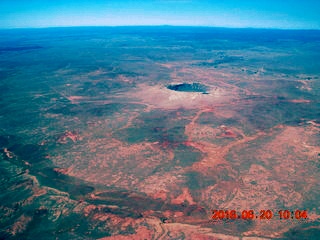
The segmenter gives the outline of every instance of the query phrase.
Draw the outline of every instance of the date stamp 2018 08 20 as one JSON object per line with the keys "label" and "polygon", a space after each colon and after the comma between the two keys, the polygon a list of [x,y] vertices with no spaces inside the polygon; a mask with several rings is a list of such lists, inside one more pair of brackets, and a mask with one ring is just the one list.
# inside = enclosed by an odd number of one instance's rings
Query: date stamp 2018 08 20
{"label": "date stamp 2018 08 20", "polygon": [[212,209],[212,214],[211,219],[214,220],[234,220],[238,219],[245,220],[269,220],[273,219],[284,220],[304,220],[308,218],[308,214],[307,210],[299,210],[299,209],[292,211],[285,209],[286,210],[281,210],[273,211],[269,209],[262,210],[256,211],[250,209],[246,210],[239,211],[233,210],[224,210],[214,209],[213,211]]}

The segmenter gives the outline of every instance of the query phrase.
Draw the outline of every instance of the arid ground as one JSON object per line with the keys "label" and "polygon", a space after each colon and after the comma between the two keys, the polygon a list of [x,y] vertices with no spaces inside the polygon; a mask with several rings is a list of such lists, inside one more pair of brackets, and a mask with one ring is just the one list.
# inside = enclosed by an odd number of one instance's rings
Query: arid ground
{"label": "arid ground", "polygon": [[[320,31],[265,30],[180,27],[123,27],[109,28],[98,27],[94,28],[68,28],[0,30],[0,49],[0,239],[244,239],[316,239],[320,234],[320,60]],[[237,211],[239,219],[212,219],[212,210]],[[245,220],[239,216],[245,210],[254,210],[255,218]],[[259,219],[262,210],[274,212],[272,219]],[[288,210],[291,214],[288,219],[280,219],[279,210]],[[295,211],[304,211],[308,214],[297,220]]]}

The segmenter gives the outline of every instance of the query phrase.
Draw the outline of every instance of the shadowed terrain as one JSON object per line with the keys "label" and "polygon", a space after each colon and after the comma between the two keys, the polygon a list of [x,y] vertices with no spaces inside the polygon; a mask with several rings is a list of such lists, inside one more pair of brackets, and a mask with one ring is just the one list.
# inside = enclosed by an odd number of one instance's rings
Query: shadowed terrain
{"label": "shadowed terrain", "polygon": [[173,84],[168,86],[167,88],[171,90],[185,92],[198,92],[207,93],[207,87],[204,85],[197,83],[193,83],[191,84],[187,83],[184,83],[180,84]]}

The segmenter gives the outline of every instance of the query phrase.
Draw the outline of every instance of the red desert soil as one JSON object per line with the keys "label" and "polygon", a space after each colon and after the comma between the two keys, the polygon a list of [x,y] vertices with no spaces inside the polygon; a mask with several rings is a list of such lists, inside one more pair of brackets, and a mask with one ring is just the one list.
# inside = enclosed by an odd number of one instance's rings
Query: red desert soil
{"label": "red desert soil", "polygon": [[[299,225],[299,221],[286,222],[275,220],[266,222],[254,220],[249,230],[238,230],[238,225],[245,224],[240,220],[230,225],[230,236],[228,232],[228,225],[221,227],[215,223],[209,223],[212,209],[234,209],[238,211],[246,209],[253,209],[258,212],[262,209],[271,209],[276,211],[276,202],[282,202],[286,208],[292,209],[303,202],[302,196],[317,184],[317,177],[311,166],[320,151],[320,147],[314,141],[314,135],[320,132],[316,121],[308,121],[308,125],[294,126],[277,125],[267,130],[256,130],[247,134],[244,125],[248,119],[240,118],[241,125],[229,125],[225,122],[216,128],[212,125],[198,123],[202,114],[211,113],[218,119],[230,119],[239,115],[235,110],[239,106],[244,107],[254,104],[254,100],[246,99],[242,100],[241,96],[257,98],[258,94],[225,82],[226,77],[241,81],[236,75],[211,70],[193,69],[180,69],[211,88],[208,94],[171,91],[163,85],[155,85],[139,84],[133,92],[125,93],[123,97],[127,103],[145,105],[144,114],[153,111],[176,111],[175,118],[189,121],[183,126],[186,140],[176,143],[168,141],[145,141],[131,144],[114,136],[114,132],[132,128],[141,114],[139,111],[115,113],[114,119],[90,119],[90,131],[79,133],[67,131],[57,141],[65,144],[69,138],[74,146],[62,157],[57,156],[52,158],[57,166],[56,172],[76,177],[89,182],[128,190],[127,199],[112,199],[113,192],[97,190],[85,197],[91,201],[113,201],[119,204],[109,209],[128,209],[134,213],[141,213],[143,217],[138,219],[112,214],[101,213],[103,206],[89,205],[84,210],[84,215],[95,220],[122,227],[132,226],[136,233],[125,236],[118,234],[102,239],[175,239],[240,239],[239,234],[244,239],[259,239],[259,237],[277,237],[295,226]],[[174,150],[179,144],[201,152],[201,159],[185,167],[174,164],[175,154]],[[188,178],[189,173],[198,174],[201,180],[198,189],[189,187]],[[74,103],[87,100],[75,96],[68,98]],[[171,78],[178,82],[182,80],[173,72]],[[295,103],[309,103],[304,100],[291,100]],[[302,182],[303,188],[296,188],[296,182]],[[190,111],[190,115],[183,118],[183,114]],[[231,231],[237,232],[238,236],[232,236]],[[121,99],[121,95],[117,95],[115,99]],[[73,163],[64,159],[74,159]],[[99,138],[95,138],[95,134],[99,134]],[[100,105],[104,100],[99,100]],[[136,197],[134,192],[139,193]]]}
{"label": "red desert soil", "polygon": [[[216,108],[208,107],[199,111],[185,127],[185,133],[188,139],[184,144],[197,149],[205,155],[201,160],[186,168],[179,168],[151,175],[152,169],[169,163],[175,157],[168,144],[149,143],[134,144],[130,145],[109,137],[105,143],[99,142],[104,145],[104,153],[85,163],[88,167],[81,170],[72,165],[71,171],[57,170],[63,174],[67,173],[91,182],[97,182],[131,189],[136,188],[141,192],[145,192],[149,197],[178,205],[185,203],[192,205],[200,202],[206,205],[205,211],[209,214],[211,208],[232,209],[240,210],[249,208],[257,209],[275,209],[274,203],[277,198],[283,200],[287,208],[291,208],[296,204],[301,204],[301,191],[287,192],[283,190],[285,186],[293,186],[291,181],[302,178],[311,186],[316,184],[316,176],[308,175],[302,170],[304,161],[294,161],[297,157],[311,159],[320,151],[319,146],[310,145],[308,142],[311,134],[318,130],[312,124],[309,128],[301,127],[292,127],[278,126],[266,132],[258,132],[253,135],[246,136],[240,128],[223,126],[219,128],[225,132],[220,137],[235,139],[223,146],[196,139],[200,136],[195,132],[197,128],[205,127],[195,123],[201,114],[207,112],[220,112]],[[166,232],[156,236],[157,239],[168,239],[167,236],[178,238],[183,232],[186,239],[238,239],[240,238],[214,233],[210,228],[204,230],[197,226],[199,219],[195,217],[187,217],[187,212],[167,210],[163,209],[163,215],[170,219],[159,228],[159,222],[154,228]],[[257,149],[257,157],[269,165],[269,159],[274,158],[277,162],[272,173],[260,165],[251,165],[248,172],[239,174],[233,165],[225,158],[236,149],[240,149],[247,144],[269,136],[275,139]],[[227,170],[230,179],[202,189],[200,194],[196,196],[194,191],[189,190],[185,185],[184,173],[191,170],[207,176],[211,176]],[[261,236],[272,237],[279,236],[298,222],[294,222],[289,227],[287,223],[277,222],[277,224],[266,224],[262,222],[255,222],[254,230],[244,233],[245,236]],[[141,226],[136,229],[136,234],[125,236],[116,235],[107,239],[133,239],[154,238],[158,233]],[[185,99],[176,98],[167,102],[158,102],[162,107],[167,106],[181,107]],[[144,219],[151,225],[148,215],[153,216],[153,212],[144,211]],[[67,132],[64,136],[77,140],[76,136]],[[88,149],[96,150],[96,144],[91,142]],[[179,221],[194,225],[180,225],[171,221]],[[250,181],[258,181],[256,186],[251,186]],[[97,216],[93,218],[102,220],[107,218]],[[300,173],[292,178],[291,172]],[[290,146],[294,152],[285,150]],[[269,186],[269,190],[265,191],[264,186]],[[135,159],[134,164],[128,159]],[[145,154],[152,156],[146,159]],[[257,203],[256,199],[263,199]],[[125,219],[119,219],[120,223]],[[201,220],[207,221],[210,216],[206,219]]]}
{"label": "red desert soil", "polygon": [[10,232],[11,232],[13,236],[17,235],[17,234],[22,232],[26,229],[27,225],[32,219],[31,217],[23,215],[21,215],[18,219],[12,226],[10,230]]}
{"label": "red desert soil", "polygon": [[72,142],[76,143],[75,142],[82,139],[80,135],[77,132],[73,131],[66,130],[58,139],[57,142],[63,144],[67,143],[67,142],[69,138]]}
{"label": "red desert soil", "polygon": [[291,100],[290,102],[295,103],[310,103],[311,101],[310,100],[300,99],[293,99],[295,100]]}

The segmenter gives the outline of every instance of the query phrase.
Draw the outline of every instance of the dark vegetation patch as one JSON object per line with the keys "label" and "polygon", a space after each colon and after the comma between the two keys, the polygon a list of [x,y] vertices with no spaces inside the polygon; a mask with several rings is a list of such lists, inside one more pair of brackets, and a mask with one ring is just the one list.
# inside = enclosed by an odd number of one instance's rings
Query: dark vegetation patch
{"label": "dark vegetation patch", "polygon": [[193,84],[186,83],[182,83],[180,84],[175,84],[167,86],[167,88],[174,91],[187,92],[196,92],[207,93],[208,89],[208,87],[202,84],[198,83],[191,83]]}
{"label": "dark vegetation patch", "polygon": [[102,211],[106,213],[113,213],[123,217],[142,218],[141,211],[150,210],[159,210],[163,205],[163,201],[160,199],[153,199],[144,194],[133,194],[129,191],[118,189],[111,189],[99,194],[98,193],[99,199],[87,199],[88,202],[96,205],[100,204],[107,205],[116,205],[123,208],[116,209],[112,209],[106,206]]}
{"label": "dark vegetation patch", "polygon": [[235,179],[231,176],[230,177],[230,172],[227,170],[229,169],[223,168],[220,169],[222,170],[218,169],[217,173],[216,171],[216,176],[220,183],[221,179],[223,181],[231,181]]}
{"label": "dark vegetation patch", "polygon": [[197,190],[200,191],[205,188],[216,184],[216,180],[214,178],[207,176],[195,171],[191,171],[186,173],[187,181],[186,183],[190,190],[197,191]]}
{"label": "dark vegetation patch", "polygon": [[[197,150],[192,147],[186,146],[182,144],[181,144],[177,146],[179,147],[174,148],[174,161],[179,165],[183,167],[187,167],[200,160],[202,156],[201,152]],[[177,162],[178,160],[178,164]]]}
{"label": "dark vegetation patch", "polygon": [[48,110],[49,113],[58,114],[66,115],[70,116],[74,116],[78,114],[82,111],[82,109],[78,109],[78,105],[64,104],[61,106],[57,106]]}
{"label": "dark vegetation patch", "polygon": [[53,239],[57,238],[62,239],[76,239],[99,238],[111,235],[110,230],[103,222],[99,221],[93,221],[79,214],[73,213],[68,216],[60,217],[57,221],[53,221],[49,219],[46,215],[42,216],[34,216],[32,220],[28,225],[26,230],[23,233],[16,236],[16,239],[31,239],[35,236],[41,236],[42,239]]}
{"label": "dark vegetation patch", "polygon": [[246,232],[250,230],[250,229],[254,227],[255,223],[254,224],[254,220],[234,220],[236,224],[235,225],[235,229],[229,229],[231,230],[230,233],[235,232]]}
{"label": "dark vegetation patch", "polygon": [[[319,207],[320,192],[319,191],[319,184],[313,185],[310,189],[304,196],[302,207],[306,209],[315,209]],[[310,175],[319,176],[319,172],[320,168],[319,167],[317,168],[311,169],[315,172],[311,173],[310,174]],[[301,192],[305,192],[305,190],[301,190]],[[301,187],[305,187],[304,185]]]}
{"label": "dark vegetation patch", "polygon": [[3,147],[7,147],[9,143],[9,139],[10,137],[6,135],[0,135],[0,146]]}
{"label": "dark vegetation patch", "polygon": [[128,108],[128,104],[116,103],[109,103],[111,104],[107,104],[95,106],[90,108],[85,111],[90,114],[98,117],[105,116],[109,116],[115,113],[120,113],[124,110],[122,109]]}
{"label": "dark vegetation patch", "polygon": [[83,181],[82,180],[59,173],[58,173],[51,168],[44,168],[40,169],[32,169],[32,172],[36,174],[41,184],[57,189],[61,191],[68,192],[71,196],[73,198],[78,199],[94,191],[94,187],[91,186],[87,184]]}
{"label": "dark vegetation patch", "polygon": [[300,82],[294,81],[290,79],[289,80],[289,77],[285,79],[281,79],[269,80],[268,79],[262,80],[258,80],[260,81],[253,84],[248,83],[251,89],[252,87],[254,91],[264,94],[262,95],[268,94],[269,96],[282,97],[285,99],[299,99],[301,98],[306,99],[313,100],[316,98],[315,97],[311,91],[306,91],[300,88],[304,87],[304,84]]}
{"label": "dark vegetation patch", "polygon": [[[247,134],[249,134],[254,131],[253,127],[247,123],[241,115],[236,113],[235,115],[229,118],[218,117],[213,113],[208,112],[206,113],[202,113],[197,120],[196,123],[204,125],[207,125],[213,128],[218,128],[223,125],[227,127],[232,127],[240,129],[246,133]],[[231,140],[233,139],[231,137],[230,139],[224,138],[226,139],[212,138],[212,137],[207,141],[213,141],[218,144],[223,144]],[[218,111],[223,111],[223,109],[219,109]]]}
{"label": "dark vegetation patch", "polygon": [[[72,235],[85,237],[88,238],[92,238],[94,235],[94,238],[101,238],[106,236],[110,236],[109,229],[105,226],[105,222],[101,221],[91,221],[87,218],[79,215],[80,214],[72,214],[70,215],[65,217],[60,220],[56,228],[56,236],[63,236],[67,237],[67,236],[71,237]],[[72,234],[70,233],[75,232]]]}
{"label": "dark vegetation patch", "polygon": [[215,68],[222,64],[226,64],[237,63],[240,61],[243,61],[243,57],[233,56],[220,56],[220,58],[212,61],[205,61],[194,64],[193,65],[204,67],[213,67]]}
{"label": "dark vegetation patch", "polygon": [[[94,189],[93,187],[88,185],[84,182],[78,179],[62,174],[58,173],[52,169],[54,167],[47,167],[52,164],[50,161],[45,158],[46,154],[46,150],[41,146],[33,144],[22,144],[20,139],[17,137],[9,135],[0,136],[0,140],[3,145],[1,147],[5,147],[17,157],[13,158],[5,158],[9,162],[18,166],[22,167],[26,167],[22,160],[26,161],[33,165],[29,168],[30,173],[36,175],[42,185],[44,185],[66,192],[70,193],[71,196],[75,198],[81,197],[93,191]],[[33,184],[32,179],[23,179],[19,182],[16,178],[13,183],[10,182],[7,184],[11,184],[25,186],[25,189],[29,189]],[[17,194],[17,192],[13,190],[12,194]],[[14,199],[18,199],[18,195],[15,195]],[[2,174],[6,174],[6,172],[1,170]],[[5,156],[5,153],[2,152],[2,155]],[[47,166],[44,168],[43,166]]]}
{"label": "dark vegetation patch", "polygon": [[[2,206],[6,206],[16,208],[14,209],[18,210],[18,206],[13,206],[13,202],[17,202],[22,201],[31,196],[32,196],[32,189],[34,182],[30,179],[26,178],[22,176],[21,178],[17,178],[11,179],[6,183],[1,183],[5,186],[1,186],[1,188],[4,187],[4,189],[1,189],[0,198],[0,199],[4,200],[2,202],[1,200]],[[12,200],[14,199],[14,201],[5,201],[9,199]]]}
{"label": "dark vegetation patch", "polygon": [[178,119],[175,111],[169,112],[165,112],[156,110],[146,113],[142,113],[133,123],[131,127],[115,132],[114,136],[118,138],[122,141],[130,143],[138,143],[146,141],[153,142],[165,143],[170,147],[176,144],[187,140],[187,139],[184,133],[185,129],[185,126],[189,121],[185,119]]}
{"label": "dark vegetation patch", "polygon": [[131,143],[138,143],[146,141],[153,142],[157,141],[161,143],[167,142],[173,144],[187,140],[184,134],[184,126],[173,126],[168,128],[164,127],[154,127],[152,123],[147,123],[144,127],[142,123],[139,127],[132,127],[119,131],[114,135],[124,141]]}
{"label": "dark vegetation patch", "polygon": [[[284,238],[281,238],[281,240],[303,240],[307,240],[318,239],[320,235],[320,229],[318,228],[314,228],[310,227],[309,229],[305,229],[307,228],[307,224],[302,224],[297,227],[291,229],[287,232],[284,234]],[[315,224],[319,226],[319,223],[317,223]]]}
{"label": "dark vegetation patch", "polygon": [[235,220],[228,219],[224,219],[222,220],[214,220],[212,221],[210,226],[214,231],[218,233],[229,234],[231,235],[235,233],[235,232],[240,233],[246,232],[253,228],[255,226],[255,222],[252,220],[243,220],[239,221],[239,219]]}
{"label": "dark vegetation patch", "polygon": [[[276,160],[272,158],[268,159],[268,161],[262,161],[262,159],[256,154],[252,154],[253,152],[257,153],[257,149],[261,149],[261,146],[263,146],[267,143],[273,140],[274,140],[274,136],[264,136],[252,141],[251,141],[245,144],[240,148],[233,148],[227,155],[227,161],[231,163],[237,171],[241,174],[244,172],[248,171],[253,164],[261,165],[262,166],[270,171],[273,171],[274,165],[275,163],[276,165]],[[246,161],[241,160],[246,158]]]}
{"label": "dark vegetation patch", "polygon": [[[237,119],[237,117],[229,118],[218,118],[214,113],[206,112],[204,113],[202,113],[197,120],[196,123],[205,125],[209,125],[214,128],[218,127],[222,125],[231,126],[239,126],[240,124],[240,119]],[[221,111],[223,111],[222,109]]]}
{"label": "dark vegetation patch", "polygon": [[307,103],[309,104],[301,103],[295,103],[283,101],[270,101],[266,102],[260,102],[250,109],[248,107],[249,112],[243,112],[243,114],[256,129],[262,130],[266,130],[279,124],[284,124],[293,126],[297,126],[301,123],[301,119],[306,119],[311,120],[320,118],[320,105],[317,103]]}
{"label": "dark vegetation patch", "polygon": [[[117,80],[116,77],[120,74],[114,72],[114,76],[110,76],[115,78],[116,79],[107,79],[102,81],[96,82],[91,81],[89,82],[84,82],[81,88],[77,91],[76,90],[76,95],[94,96],[98,96],[102,94],[106,94],[115,93],[121,91],[128,91],[134,87],[135,87],[135,84],[127,82],[122,82]],[[127,75],[130,73],[126,73]],[[133,75],[133,72],[132,74],[129,76]]]}
{"label": "dark vegetation patch", "polygon": [[5,155],[5,159],[11,161],[9,162],[15,161],[18,159],[19,161],[14,163],[20,166],[21,165],[25,165],[19,160],[23,160],[28,162],[32,164],[33,163],[38,163],[44,160],[46,153],[45,149],[41,146],[34,144],[23,144],[21,139],[20,138],[13,135],[0,135],[0,148],[7,148],[8,151],[12,153],[12,154],[17,157],[8,158],[2,149],[2,153],[4,157]]}
{"label": "dark vegetation patch", "polygon": [[143,106],[138,104],[118,103],[98,104],[90,103],[86,103],[72,104],[69,102],[62,102],[59,107],[52,108],[47,111],[54,114],[59,114],[71,116],[77,116],[81,115],[86,116],[96,116],[94,117],[110,116],[116,113],[122,113],[125,111],[132,111],[137,110],[143,108]]}
{"label": "dark vegetation patch", "polygon": [[[251,103],[243,105],[239,105],[236,109],[232,109],[236,114],[230,118],[217,117],[214,113],[205,113],[201,114],[197,121],[198,124],[204,124],[216,128],[222,125],[235,127],[241,129],[246,134],[252,134],[258,131],[265,131],[280,124],[283,124],[291,126],[299,126],[301,123],[309,120],[320,119],[320,106],[318,102],[302,103],[296,103],[287,101],[284,97],[278,97],[276,98],[253,98]],[[219,111],[223,111],[223,107],[217,110]]]}
{"label": "dark vegetation patch", "polygon": [[20,144],[16,144],[11,147],[8,148],[8,150],[12,152],[20,158],[30,163],[37,163],[43,160],[44,160],[45,155],[45,151],[41,148],[41,146],[33,144],[25,144],[27,145]]}

